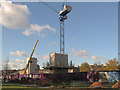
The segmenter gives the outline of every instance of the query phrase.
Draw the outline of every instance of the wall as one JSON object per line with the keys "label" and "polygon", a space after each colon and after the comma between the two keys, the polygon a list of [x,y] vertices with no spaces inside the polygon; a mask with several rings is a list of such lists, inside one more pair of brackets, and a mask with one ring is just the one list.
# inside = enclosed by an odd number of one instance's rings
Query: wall
{"label": "wall", "polygon": [[50,66],[64,67],[68,67],[68,55],[66,54],[53,53],[51,54],[50,55]]}
{"label": "wall", "polygon": [[[37,58],[31,58],[31,60],[29,64],[29,67],[27,71],[27,74],[36,74],[38,70],[36,69],[38,69],[37,66]],[[28,64],[28,60],[27,58],[27,62]]]}

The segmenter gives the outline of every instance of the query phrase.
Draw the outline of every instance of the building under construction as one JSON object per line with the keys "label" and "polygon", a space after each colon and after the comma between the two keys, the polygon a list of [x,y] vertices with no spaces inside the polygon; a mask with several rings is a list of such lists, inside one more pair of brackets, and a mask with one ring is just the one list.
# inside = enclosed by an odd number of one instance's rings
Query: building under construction
{"label": "building under construction", "polygon": [[50,56],[50,66],[60,67],[63,68],[67,68],[68,66],[68,54],[64,54],[56,53],[51,53]]}
{"label": "building under construction", "polygon": [[38,71],[37,62],[37,58],[31,58],[30,63],[29,61],[28,63],[29,59],[28,57],[27,60],[27,65],[29,63],[29,66],[27,70],[27,74],[34,73],[36,74]]}
{"label": "building under construction", "polygon": [[[60,24],[60,53],[52,53],[50,54],[50,58],[49,65],[50,63],[49,67],[48,67],[43,70],[54,71],[58,71],[67,72],[68,70],[68,54],[65,54],[65,50],[64,39],[64,20],[68,19],[67,18],[67,14],[72,10],[72,7],[68,5],[64,5],[63,3],[62,7],[63,6],[61,10],[58,12],[57,12],[59,16]],[[20,74],[38,74],[39,72],[37,65],[37,58],[34,58],[32,57],[36,46],[38,41],[37,39],[31,54],[29,58],[28,57],[26,65],[25,69],[24,69],[19,72],[16,73]]]}

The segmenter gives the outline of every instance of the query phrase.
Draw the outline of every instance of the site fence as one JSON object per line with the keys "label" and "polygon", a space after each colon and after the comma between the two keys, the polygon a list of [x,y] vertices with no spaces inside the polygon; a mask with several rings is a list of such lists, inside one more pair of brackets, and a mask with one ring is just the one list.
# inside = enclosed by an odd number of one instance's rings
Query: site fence
{"label": "site fence", "polygon": [[47,74],[42,74],[44,73],[38,74],[22,74],[8,75],[4,75],[2,76],[1,74],[0,79],[4,79],[5,78],[9,80],[16,79],[20,79],[20,81],[23,77],[26,78],[30,78],[35,80],[38,79],[49,79],[53,80],[56,79],[54,80],[65,81],[86,81],[93,82],[97,81],[102,82],[112,82],[119,81],[120,79],[120,71],[98,71],[100,72],[96,71],[93,71],[89,72],[81,72],[67,73],[63,73]]}

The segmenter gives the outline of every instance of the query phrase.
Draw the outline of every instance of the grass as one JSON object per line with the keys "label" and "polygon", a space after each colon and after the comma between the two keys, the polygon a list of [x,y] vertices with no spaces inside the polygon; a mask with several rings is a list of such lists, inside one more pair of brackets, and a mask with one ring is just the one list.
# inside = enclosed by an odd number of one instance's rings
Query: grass
{"label": "grass", "polygon": [[[2,86],[2,90],[7,90],[5,89],[9,90],[7,89],[13,90],[13,89],[17,90],[15,89],[24,90],[28,90],[26,89],[31,90],[35,90],[33,89],[38,90],[38,89],[41,90],[91,90],[91,89],[89,86],[93,83],[87,82],[73,81],[70,82],[65,82],[57,84],[53,84],[53,86],[56,86],[54,88],[48,87],[43,87],[31,85],[32,86],[25,84],[27,85],[23,84],[7,84],[9,83],[5,84],[7,83],[0,85]],[[113,89],[111,88],[113,84],[111,83],[106,83],[102,84],[106,87],[103,87],[108,89],[106,90]],[[92,87],[92,90],[96,90],[97,89],[93,89]],[[58,87],[62,87],[63,88],[58,88]]]}
{"label": "grass", "polygon": [[[65,82],[57,84],[52,85],[57,87],[61,86],[62,87],[67,87],[70,88],[68,87],[77,88],[90,88],[90,87],[93,83],[92,82],[88,82],[82,81],[83,82],[79,81],[73,81],[69,82]],[[108,82],[110,83],[102,83],[104,87],[104,88],[108,88],[112,89],[112,86],[115,84]]]}
{"label": "grass", "polygon": [[65,82],[57,84],[53,84],[56,86],[71,87],[76,87],[87,88],[92,84],[88,82],[73,81],[71,82]]}
{"label": "grass", "polygon": [[2,88],[30,88],[28,87],[18,85],[8,84],[2,84],[2,86],[1,84]]}
{"label": "grass", "polygon": [[9,84],[2,84],[1,87],[2,85],[2,90],[14,90],[12,89],[17,90],[49,90],[51,89],[43,88],[32,87],[28,87],[25,85],[21,85]]}

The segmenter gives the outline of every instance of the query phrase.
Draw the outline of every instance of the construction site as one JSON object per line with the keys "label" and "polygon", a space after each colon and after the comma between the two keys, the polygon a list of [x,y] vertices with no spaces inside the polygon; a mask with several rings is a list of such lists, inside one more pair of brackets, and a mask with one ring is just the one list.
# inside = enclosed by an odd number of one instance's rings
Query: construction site
{"label": "construction site", "polygon": [[[81,66],[75,66],[74,67],[72,59],[70,62],[69,58],[69,54],[66,53],[65,44],[65,29],[64,31],[65,22],[68,18],[69,20],[68,13],[69,15],[72,13],[72,9],[73,7],[69,5],[64,2],[60,11],[56,11],[53,7],[46,3],[41,3],[50,9],[55,10],[59,17],[60,26],[57,26],[60,28],[59,33],[59,52],[50,53],[49,56],[49,62],[41,69],[39,64],[38,63],[38,57],[37,59],[34,55],[35,50],[36,52],[36,47],[39,47],[38,44],[40,42],[38,38],[35,43],[34,46],[30,55],[26,60],[26,64],[25,68],[20,69],[16,70],[17,69],[9,70],[1,70],[1,72],[0,79],[1,79],[3,83],[22,84],[32,85],[34,84],[37,88],[37,86],[42,87],[63,88],[67,87],[82,88],[120,88],[120,71],[118,67],[119,66],[118,64],[117,68],[109,70],[107,69],[107,65],[89,65],[89,66],[86,64],[85,68],[82,68],[82,64]],[[116,60],[115,58],[114,62]],[[65,26],[68,27],[70,26]],[[57,90],[56,88],[55,90]],[[67,45],[66,46],[67,48]]]}
{"label": "construction site", "polygon": [[[43,70],[39,70],[39,68],[37,62],[38,62],[37,58],[33,57],[34,52],[37,45],[37,43],[39,43],[37,39],[36,41],[30,56],[31,57],[27,58],[26,67],[25,69],[19,70],[17,72],[13,73],[12,72],[10,73],[11,75],[14,74],[39,74],[44,73],[42,74],[47,73],[52,73],[57,70],[57,72],[66,72],[67,74],[68,70],[69,69],[73,69],[71,65],[71,67],[69,66],[68,65],[68,54],[65,54],[65,50],[64,39],[64,20],[68,19],[67,18],[67,14],[72,10],[72,7],[68,5],[66,5],[63,3],[61,11],[57,12],[59,11],[55,11],[58,13],[60,22],[60,52],[58,53],[50,53],[49,58],[49,66],[44,67],[44,69]],[[50,8],[51,9],[55,9],[49,5],[45,3],[41,3],[43,4]]]}

